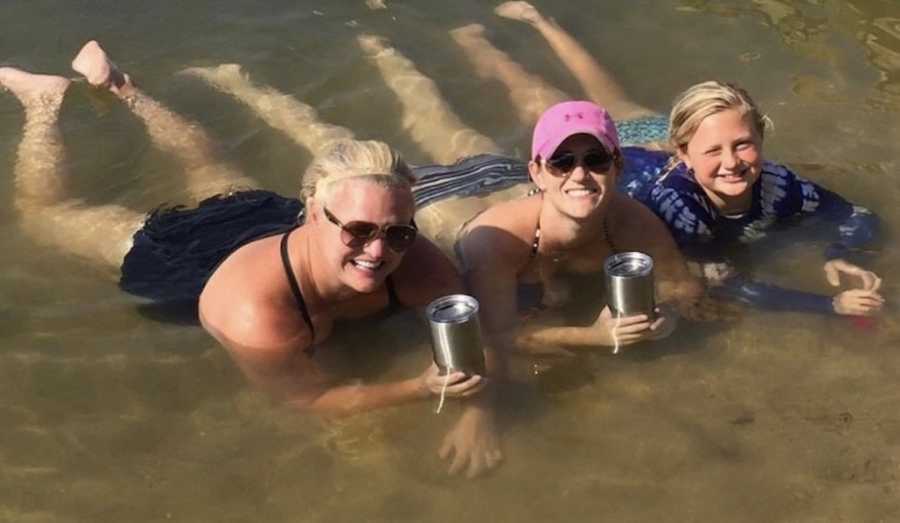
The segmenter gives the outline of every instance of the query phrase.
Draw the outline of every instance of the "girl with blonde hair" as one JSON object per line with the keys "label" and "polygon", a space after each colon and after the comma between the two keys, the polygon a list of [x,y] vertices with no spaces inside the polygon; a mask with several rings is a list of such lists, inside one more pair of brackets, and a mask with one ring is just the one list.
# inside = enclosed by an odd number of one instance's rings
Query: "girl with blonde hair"
{"label": "girl with blonde hair", "polygon": [[[763,156],[763,139],[770,122],[746,91],[735,85],[714,80],[693,85],[678,96],[671,112],[669,136],[674,155],[665,167],[659,162],[655,168],[664,172],[659,179],[635,189],[634,195],[664,220],[678,243],[718,293],[733,297],[748,304],[764,308],[870,316],[880,310],[884,301],[878,290],[882,281],[876,274],[863,268],[854,260],[877,239],[878,219],[873,213],[796,174],[787,167],[765,160]],[[841,275],[857,278],[860,286],[841,291],[832,296],[787,289],[749,279],[733,270],[731,254],[737,245],[754,242],[767,236],[775,227],[798,221],[809,222],[814,220],[829,223],[831,241],[825,251],[824,273],[828,284],[840,286]]]}

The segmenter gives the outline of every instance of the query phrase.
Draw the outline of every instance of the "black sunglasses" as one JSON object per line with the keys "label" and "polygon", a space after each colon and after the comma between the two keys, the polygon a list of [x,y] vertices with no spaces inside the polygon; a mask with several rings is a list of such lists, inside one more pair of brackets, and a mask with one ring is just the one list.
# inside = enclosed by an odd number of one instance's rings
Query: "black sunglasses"
{"label": "black sunglasses", "polygon": [[565,152],[557,154],[546,160],[546,164],[551,168],[551,174],[562,175],[566,174],[572,171],[575,167],[579,163],[591,172],[598,174],[606,173],[613,165],[615,157],[604,150],[602,151],[592,151],[588,152],[579,158],[574,152]]}
{"label": "black sunglasses", "polygon": [[391,224],[380,226],[372,222],[360,221],[354,221],[344,224],[327,209],[323,207],[324,214],[329,221],[341,228],[342,232],[342,240],[345,245],[352,248],[360,248],[382,236],[389,247],[396,252],[402,252],[409,248],[415,241],[417,234],[417,229],[413,222],[409,225]]}

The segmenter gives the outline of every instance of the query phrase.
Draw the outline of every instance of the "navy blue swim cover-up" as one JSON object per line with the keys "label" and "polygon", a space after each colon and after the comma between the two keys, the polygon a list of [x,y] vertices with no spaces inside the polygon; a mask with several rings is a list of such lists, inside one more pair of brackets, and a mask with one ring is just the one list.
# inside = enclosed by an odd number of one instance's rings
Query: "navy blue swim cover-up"
{"label": "navy blue swim cover-up", "polygon": [[299,200],[283,197],[273,192],[261,190],[246,190],[227,195],[218,195],[202,201],[195,208],[175,207],[161,207],[149,214],[143,227],[135,233],[131,250],[126,255],[121,270],[120,287],[127,292],[158,302],[184,302],[197,300],[207,280],[217,266],[231,253],[246,244],[260,238],[286,231],[295,225],[302,206]]}

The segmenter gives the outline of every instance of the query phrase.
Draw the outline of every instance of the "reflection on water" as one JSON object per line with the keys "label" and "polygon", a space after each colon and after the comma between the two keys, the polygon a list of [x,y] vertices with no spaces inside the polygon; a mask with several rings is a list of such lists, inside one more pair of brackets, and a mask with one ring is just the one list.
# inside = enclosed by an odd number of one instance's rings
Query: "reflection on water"
{"label": "reflection on water", "polygon": [[[247,387],[222,350],[197,328],[150,321],[99,270],[21,237],[8,199],[0,217],[0,373],[0,521],[459,521],[489,518],[496,521],[614,520],[631,521],[886,521],[900,518],[900,419],[897,415],[900,329],[895,308],[871,327],[839,318],[747,312],[737,322],[720,328],[687,326],[675,338],[622,357],[594,354],[536,373],[526,361],[519,369],[525,383],[504,398],[505,466],[491,477],[475,482],[447,478],[435,451],[456,413],[453,408],[437,417],[427,403],[332,422],[296,415]],[[386,3],[387,9],[371,9],[363,2],[269,1],[265,12],[244,2],[118,3],[99,10],[95,3],[42,0],[0,5],[0,17],[14,21],[0,37],[1,60],[44,71],[65,71],[72,52],[88,37],[98,37],[151,94],[200,123],[225,145],[229,158],[268,187],[290,194],[309,155],[232,100],[176,73],[185,67],[238,61],[255,78],[314,106],[326,121],[352,128],[358,136],[387,138],[417,160],[426,158],[403,129],[399,105],[354,41],[362,29],[387,36],[440,88],[462,120],[499,142],[524,151],[526,134],[499,86],[478,82],[446,31],[467,22],[482,21],[498,47],[572,95],[581,94],[532,31],[496,18],[482,1]],[[597,2],[577,1],[543,7],[613,67],[641,102],[664,111],[676,90],[713,74],[746,84],[777,123],[767,152],[882,214],[889,232],[900,224],[898,169],[900,94],[900,9],[895,1],[659,0]],[[183,187],[170,160],[153,149],[129,112],[75,85],[63,107],[62,126],[79,194],[93,202],[115,202],[141,209],[182,198]],[[429,356],[425,326],[410,313],[336,338],[329,348],[337,365],[369,379],[388,379],[415,372]],[[818,250],[790,244],[767,262],[765,275],[825,292]],[[0,95],[0,193],[12,194],[11,168],[21,129],[21,110],[9,94]],[[890,238],[874,269],[887,275],[887,298],[900,303],[891,269],[900,261],[900,250]]]}

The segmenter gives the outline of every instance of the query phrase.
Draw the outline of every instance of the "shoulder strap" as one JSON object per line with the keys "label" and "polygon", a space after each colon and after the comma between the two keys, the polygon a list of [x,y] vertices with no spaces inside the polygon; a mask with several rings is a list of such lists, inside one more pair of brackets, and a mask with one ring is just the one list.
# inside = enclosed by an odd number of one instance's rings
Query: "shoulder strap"
{"label": "shoulder strap", "polygon": [[[310,330],[312,341],[315,342],[315,330],[297,280],[291,265],[287,249],[289,236],[296,229],[291,229],[283,235],[280,244],[281,257],[286,275],[289,284],[299,310]],[[312,344],[305,352],[312,353]]]}
{"label": "shoulder strap", "polygon": [[530,256],[532,258],[537,257],[540,244],[541,232],[540,223],[538,223],[536,227],[531,247]]}
{"label": "shoulder strap", "polygon": [[619,252],[612,240],[608,227],[608,215],[604,217],[602,227],[602,231],[604,240],[610,248],[612,254],[616,254]]}

